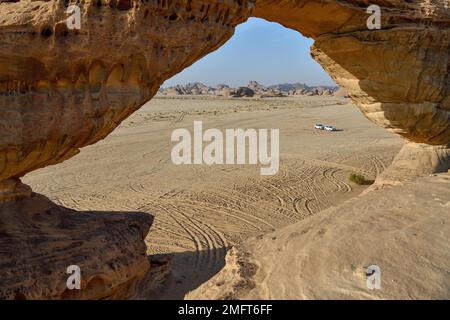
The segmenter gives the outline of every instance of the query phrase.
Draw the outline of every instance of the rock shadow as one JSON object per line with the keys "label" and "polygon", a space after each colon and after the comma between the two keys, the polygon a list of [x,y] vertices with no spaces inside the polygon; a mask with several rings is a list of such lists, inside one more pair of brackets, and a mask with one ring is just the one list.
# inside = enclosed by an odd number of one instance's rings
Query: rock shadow
{"label": "rock shadow", "polygon": [[222,248],[215,248],[199,251],[191,251],[176,253],[153,255],[148,257],[151,265],[150,270],[140,286],[138,299],[159,300],[183,300],[186,294],[195,289],[215,276],[225,265],[225,258],[229,248],[224,247]]}

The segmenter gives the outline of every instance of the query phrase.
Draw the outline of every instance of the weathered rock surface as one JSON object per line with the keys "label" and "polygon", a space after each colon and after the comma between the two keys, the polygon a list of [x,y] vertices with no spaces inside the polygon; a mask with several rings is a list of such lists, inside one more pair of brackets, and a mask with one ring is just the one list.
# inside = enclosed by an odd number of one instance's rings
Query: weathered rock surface
{"label": "weathered rock surface", "polygon": [[407,181],[414,181],[417,177],[428,175],[439,172],[446,172],[450,170],[450,146],[432,146],[424,144],[407,143],[395,157],[392,164],[376,178],[374,187],[380,187],[378,186],[397,184]]}
{"label": "weathered rock surface", "polygon": [[[295,224],[266,235],[261,239],[253,239],[229,252],[226,260],[227,264],[215,277],[187,295],[188,299],[411,299],[448,299],[450,295],[449,263],[450,259],[450,197],[450,173],[443,173],[430,177],[419,178],[415,181],[371,191]],[[366,283],[367,267],[377,265],[381,270],[381,289],[368,290]]]}
{"label": "weathered rock surface", "polygon": [[[45,166],[61,162],[77,154],[80,148],[104,138],[127,117],[151,98],[165,80],[217,48],[232,36],[235,26],[252,16],[278,22],[315,39],[312,55],[349,94],[371,121],[404,137],[412,142],[446,147],[450,142],[450,58],[450,12],[448,0],[372,0],[371,4],[379,4],[382,9],[382,30],[367,30],[367,0],[238,0],[197,0],[148,1],[126,0],[94,0],[81,3],[81,30],[69,30],[66,24],[66,7],[76,1],[40,1],[24,0],[15,2],[0,1],[0,200],[3,219],[24,214],[20,198],[30,197],[31,192],[17,180],[29,172]],[[3,272],[18,256],[15,245],[5,240],[9,244],[3,254],[1,273],[8,282],[3,288],[19,288],[23,280]],[[42,232],[43,239],[50,239],[56,231],[41,226],[17,230],[16,238],[21,239],[34,232]],[[61,290],[46,292],[47,284],[39,282],[25,297],[45,297]],[[112,296],[109,289],[114,278],[101,278],[108,284],[90,297]],[[441,159],[429,170],[438,170],[448,165],[448,158]],[[55,260],[64,259],[64,254],[55,250],[49,253]],[[47,271],[36,267],[34,276],[45,275]],[[8,223],[0,222],[7,227],[0,239],[8,239]],[[35,253],[34,264],[48,255]],[[118,256],[132,254],[118,250],[114,254]],[[89,233],[84,233],[82,239],[89,239]],[[32,214],[22,217],[28,222]]]}
{"label": "weathered rock surface", "polygon": [[[150,267],[146,254],[146,246],[144,240],[153,221],[152,217],[145,213],[115,212],[80,212],[59,206],[41,195],[33,194],[33,196],[3,203],[0,208],[0,299],[121,299],[133,297],[137,294],[137,286]],[[70,265],[79,265],[81,273],[81,290],[67,288],[66,282],[70,274],[65,273]]]}

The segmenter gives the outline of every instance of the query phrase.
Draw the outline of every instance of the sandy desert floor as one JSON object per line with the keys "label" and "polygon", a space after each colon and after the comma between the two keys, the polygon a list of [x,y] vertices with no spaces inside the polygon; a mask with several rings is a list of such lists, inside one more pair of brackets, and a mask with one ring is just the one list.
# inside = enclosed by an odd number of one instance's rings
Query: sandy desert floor
{"label": "sandy desert floor", "polygon": [[[342,202],[361,193],[366,188],[348,182],[349,173],[357,172],[372,180],[390,163],[403,144],[401,139],[366,120],[359,110],[346,99],[330,97],[314,97],[251,99],[232,99],[200,96],[182,98],[156,97],[128,119],[105,140],[81,150],[79,155],[63,163],[36,171],[22,179],[37,192],[64,206],[80,210],[147,212],[155,216],[155,222],[147,238],[148,254],[172,258],[170,279],[158,292],[158,297],[147,291],[146,298],[180,298],[209,279],[223,267],[226,249],[251,237],[258,237],[285,226],[292,224]],[[174,144],[170,140],[172,131],[177,128],[186,128],[192,131],[194,120],[202,120],[204,128],[275,128],[280,129],[280,170],[276,176],[260,176],[259,166],[240,165],[200,166],[176,166],[171,162],[170,153]],[[325,132],[312,128],[316,122],[333,125],[342,130],[335,132]]]}

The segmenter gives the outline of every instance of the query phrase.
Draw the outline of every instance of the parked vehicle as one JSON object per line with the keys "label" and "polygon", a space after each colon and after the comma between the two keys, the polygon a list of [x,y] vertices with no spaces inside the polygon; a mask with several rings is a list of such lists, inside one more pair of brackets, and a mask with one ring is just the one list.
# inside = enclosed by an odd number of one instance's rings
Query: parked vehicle
{"label": "parked vehicle", "polygon": [[337,129],[333,126],[329,126],[327,125],[323,128],[327,131],[336,131]]}
{"label": "parked vehicle", "polygon": [[315,124],[314,128],[316,128],[314,129],[324,130],[324,126],[321,124]]}

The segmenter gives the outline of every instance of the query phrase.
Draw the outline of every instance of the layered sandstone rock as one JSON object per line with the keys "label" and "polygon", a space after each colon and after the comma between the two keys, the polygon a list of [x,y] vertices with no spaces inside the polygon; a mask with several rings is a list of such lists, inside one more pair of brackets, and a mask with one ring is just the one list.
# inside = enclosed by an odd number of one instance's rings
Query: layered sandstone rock
{"label": "layered sandstone rock", "polygon": [[[94,143],[108,135],[124,119],[150,99],[164,81],[221,45],[233,34],[234,27],[251,16],[262,17],[294,29],[315,39],[312,55],[349,94],[371,121],[403,136],[411,142],[443,146],[450,144],[449,52],[450,46],[450,13],[448,0],[372,0],[382,7],[382,30],[367,30],[366,0],[225,0],[221,1],[205,0],[144,0],[93,0],[80,3],[81,15],[81,30],[67,29],[65,9],[76,1],[41,1],[23,0],[13,2],[0,0],[0,197],[3,220],[22,213],[21,198],[30,197],[31,191],[20,183],[20,177],[33,170],[63,161],[77,154],[81,147]],[[17,240],[41,228],[43,238],[61,234],[63,226],[49,223],[48,228],[39,226],[17,230]],[[440,151],[441,156],[422,171],[431,172],[448,168],[450,162],[447,152]],[[7,287],[18,288],[22,284],[18,273],[6,273]],[[8,263],[15,260],[16,247],[8,246],[9,253],[1,260],[3,268],[12,268]],[[37,264],[44,256],[25,250],[22,262],[32,261]],[[43,282],[24,297],[46,296]],[[107,289],[97,286],[100,292],[90,297],[111,296]],[[64,255],[58,249],[52,253],[55,259],[64,259]],[[117,249],[117,256],[130,254]],[[114,282],[112,278],[107,278],[105,287]],[[99,250],[109,244],[98,242]],[[48,271],[37,268],[35,275]],[[2,232],[0,238],[8,239],[9,235]],[[137,266],[142,257],[133,257]]]}

